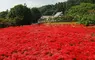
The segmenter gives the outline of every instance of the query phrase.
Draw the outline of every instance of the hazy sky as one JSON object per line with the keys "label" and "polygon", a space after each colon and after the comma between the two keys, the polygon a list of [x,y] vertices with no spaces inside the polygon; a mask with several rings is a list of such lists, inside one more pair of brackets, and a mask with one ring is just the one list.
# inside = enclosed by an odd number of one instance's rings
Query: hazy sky
{"label": "hazy sky", "polygon": [[28,7],[38,7],[44,5],[50,4],[54,4],[58,2],[62,2],[67,0],[1,0],[0,3],[0,11],[5,11],[6,9],[10,9],[11,8],[15,5],[19,4],[23,4],[26,3]]}

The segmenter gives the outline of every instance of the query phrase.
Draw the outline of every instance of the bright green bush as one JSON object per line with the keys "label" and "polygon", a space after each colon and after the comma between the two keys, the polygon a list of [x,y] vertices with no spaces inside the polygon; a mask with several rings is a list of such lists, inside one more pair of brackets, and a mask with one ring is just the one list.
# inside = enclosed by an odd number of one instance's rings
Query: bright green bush
{"label": "bright green bush", "polygon": [[95,25],[95,15],[82,15],[84,16],[77,18],[79,19],[78,22],[87,26],[91,24],[94,25]]}
{"label": "bright green bush", "polygon": [[95,4],[87,3],[80,3],[82,4],[71,7],[67,13],[67,15],[74,16],[74,17],[79,16],[90,14],[89,13],[90,10],[95,10]]}
{"label": "bright green bush", "polygon": [[75,20],[82,24],[86,25],[95,24],[95,4],[87,3],[81,3],[80,5],[74,6],[70,9],[69,10],[67,13],[67,15],[73,16],[75,18],[72,20]]}

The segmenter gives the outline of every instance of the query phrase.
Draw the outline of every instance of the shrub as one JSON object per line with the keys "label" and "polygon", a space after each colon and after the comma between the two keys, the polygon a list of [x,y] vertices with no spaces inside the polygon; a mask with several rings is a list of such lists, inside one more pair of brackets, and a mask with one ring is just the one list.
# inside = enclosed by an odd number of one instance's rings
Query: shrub
{"label": "shrub", "polygon": [[71,7],[67,13],[67,15],[73,16],[75,18],[72,20],[75,20],[79,22],[81,24],[87,25],[94,24],[95,24],[95,4],[87,3],[82,3],[79,5]]}
{"label": "shrub", "polygon": [[74,16],[75,17],[79,15],[80,16],[89,14],[89,12],[87,11],[94,10],[95,10],[95,4],[87,3],[80,3],[82,4],[71,7],[67,13],[67,15]]}
{"label": "shrub", "polygon": [[56,17],[52,19],[56,22],[69,22],[73,21],[73,17],[71,16],[59,16],[61,17]]}
{"label": "shrub", "polygon": [[91,24],[91,25],[95,25],[95,15],[82,15],[84,16],[77,18],[79,19],[78,22],[87,26]]}
{"label": "shrub", "polygon": [[0,18],[6,18],[8,13],[8,10],[0,12]]}
{"label": "shrub", "polygon": [[10,24],[9,20],[2,18],[0,18],[0,28],[6,27],[11,25],[11,22]]}

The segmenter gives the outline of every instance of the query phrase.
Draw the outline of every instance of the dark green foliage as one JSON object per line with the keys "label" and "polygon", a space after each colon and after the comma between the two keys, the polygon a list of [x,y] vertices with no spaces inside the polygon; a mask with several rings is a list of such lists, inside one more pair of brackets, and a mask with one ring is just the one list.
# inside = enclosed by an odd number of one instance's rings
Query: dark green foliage
{"label": "dark green foliage", "polygon": [[57,13],[57,12],[61,12],[62,11],[64,15],[66,8],[66,2],[58,2],[60,3],[56,3],[55,5],[46,5],[39,8],[39,9],[43,15],[53,15]]}
{"label": "dark green foliage", "polygon": [[71,8],[72,6],[79,5],[81,3],[95,3],[95,1],[93,0],[67,0],[67,9]]}
{"label": "dark green foliage", "polygon": [[9,13],[7,9],[7,11],[0,12],[0,26],[2,27],[8,25],[8,26],[13,25],[11,26],[18,25],[28,25],[33,23],[37,23],[41,16],[42,16],[39,10],[37,9],[39,8],[31,8],[33,9],[28,8],[26,4],[23,5],[19,4],[21,5],[17,5],[10,9]]}
{"label": "dark green foliage", "polygon": [[19,5],[17,5],[12,8],[11,9],[8,15],[8,19],[13,20],[15,21],[16,25],[24,25],[33,23],[32,20],[32,16],[31,12],[29,8],[26,7],[28,6]]}
{"label": "dark green foliage", "polygon": [[55,6],[57,10],[57,12],[61,12],[62,11],[64,15],[66,8],[66,2],[58,2],[60,3],[56,3]]}
{"label": "dark green foliage", "polygon": [[38,8],[32,8],[31,11],[31,13],[33,17],[33,21],[31,22],[37,23],[39,19],[40,19],[42,15],[40,11],[39,12]]}
{"label": "dark green foliage", "polygon": [[80,0],[81,3],[95,3],[94,0]]}
{"label": "dark green foliage", "polygon": [[66,8],[67,10],[71,8],[72,6],[79,5],[80,4],[80,0],[67,0]]}
{"label": "dark green foliage", "polygon": [[52,15],[55,11],[56,9],[54,5],[46,5],[39,8],[40,12],[41,10],[42,15]]}
{"label": "dark green foliage", "polygon": [[0,12],[0,18],[6,18],[8,13],[8,10]]}
{"label": "dark green foliage", "polygon": [[46,11],[45,11],[43,15],[47,15],[48,16],[53,14],[54,10],[49,10],[51,11],[48,10]]}

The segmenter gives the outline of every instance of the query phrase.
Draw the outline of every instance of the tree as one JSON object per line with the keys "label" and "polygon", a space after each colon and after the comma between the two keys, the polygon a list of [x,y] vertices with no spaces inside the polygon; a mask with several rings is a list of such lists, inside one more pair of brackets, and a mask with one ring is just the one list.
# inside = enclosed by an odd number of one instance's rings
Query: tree
{"label": "tree", "polygon": [[52,15],[55,11],[56,9],[54,5],[46,5],[39,8],[39,9],[43,16],[44,15]]}
{"label": "tree", "polygon": [[32,20],[32,15],[30,9],[26,6],[24,6],[20,4],[21,5],[17,5],[10,9],[10,12],[8,14],[8,19],[10,19],[10,20],[15,22],[16,25],[25,25],[33,23]]}
{"label": "tree", "polygon": [[95,3],[95,0],[67,0],[66,4],[68,4],[66,6],[68,7],[65,9],[69,10],[72,6],[80,5],[82,3]]}
{"label": "tree", "polygon": [[[95,4],[87,3],[82,3],[79,5],[71,7],[67,13],[67,15],[73,16],[74,18],[74,20],[80,21],[78,22],[86,25],[87,25],[91,24],[95,24],[95,18],[94,19],[95,15]],[[94,22],[94,23],[93,23],[93,22]]]}
{"label": "tree", "polygon": [[80,0],[81,3],[94,3],[94,0]]}
{"label": "tree", "polygon": [[61,12],[62,10],[63,13],[63,15],[66,9],[66,2],[58,2],[60,3],[56,3],[55,6],[57,11],[55,12]]}
{"label": "tree", "polygon": [[8,10],[0,12],[0,18],[4,18],[4,20],[7,16],[8,12]]}
{"label": "tree", "polygon": [[40,11],[39,12],[38,8],[32,8],[31,11],[33,18],[33,22],[36,23],[37,23],[39,19],[40,19],[42,15]]}
{"label": "tree", "polygon": [[87,3],[80,3],[82,4],[78,5],[72,7],[68,10],[67,15],[77,16],[77,15],[81,16],[85,14],[89,14],[89,10],[90,11],[94,9],[95,11],[95,4]]}

